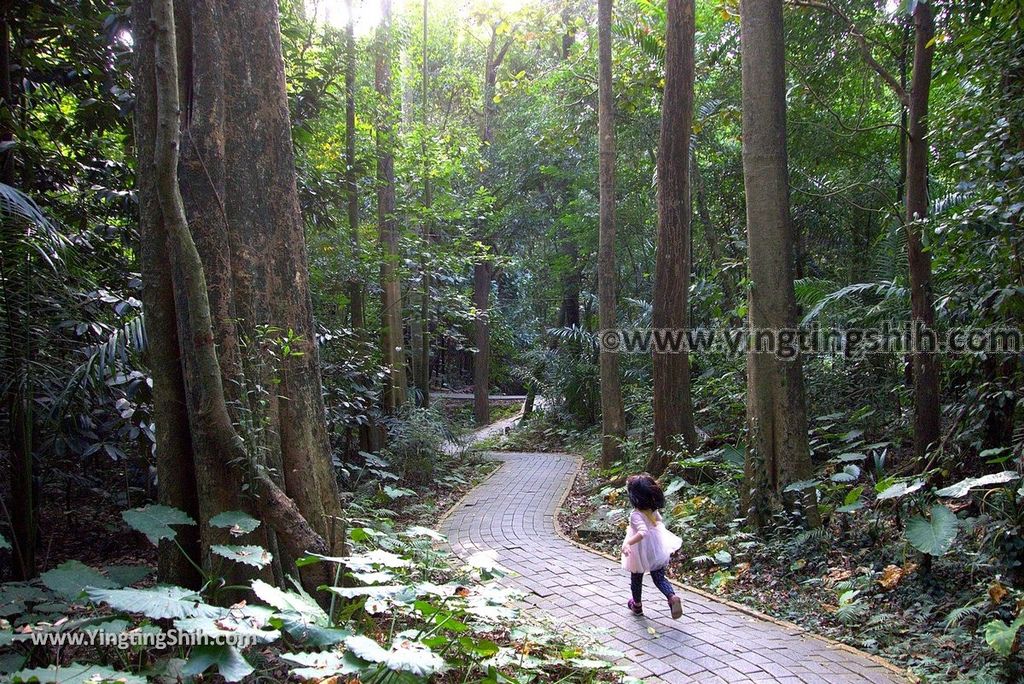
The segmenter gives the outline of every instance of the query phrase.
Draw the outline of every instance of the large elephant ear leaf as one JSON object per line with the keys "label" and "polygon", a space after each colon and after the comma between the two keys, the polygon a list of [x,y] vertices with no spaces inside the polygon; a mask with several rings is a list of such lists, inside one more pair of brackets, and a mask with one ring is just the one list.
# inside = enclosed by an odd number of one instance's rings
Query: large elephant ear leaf
{"label": "large elephant ear leaf", "polygon": [[978,477],[970,477],[960,481],[952,485],[936,491],[936,495],[942,497],[960,498],[969,494],[972,489],[980,487],[990,487],[996,485],[1005,484],[1021,477],[1014,471],[1007,470]]}
{"label": "large elephant ear leaf", "polygon": [[87,592],[91,600],[96,603],[107,603],[112,609],[135,613],[140,613],[152,619],[173,619],[191,617],[201,617],[220,618],[229,613],[227,609],[206,604],[193,590],[170,585],[159,586],[137,589],[107,589],[89,588]]}
{"label": "large elephant ear leaf", "polygon": [[930,520],[920,516],[915,517],[908,521],[904,536],[915,548],[924,553],[933,556],[940,556],[946,553],[951,547],[957,535],[959,527],[959,522],[955,514],[948,508],[942,505],[932,506]]}
{"label": "large elephant ear leaf", "polygon": [[1002,620],[993,620],[984,625],[984,636],[987,643],[1001,656],[1008,657],[1013,651],[1019,630],[1024,624],[1024,616],[1019,616],[1009,625]]}
{"label": "large elephant ear leaf", "polygon": [[214,527],[228,529],[232,536],[237,537],[252,532],[261,524],[259,520],[242,511],[226,511],[217,515],[210,519],[209,524]]}
{"label": "large elephant ear leaf", "polygon": [[193,649],[187,662],[182,669],[182,674],[189,676],[195,676],[203,673],[212,666],[216,666],[219,674],[228,682],[238,682],[253,672],[254,668],[246,660],[235,646],[223,645],[217,646],[198,646]]}
{"label": "large elephant ear leaf", "polygon": [[65,666],[51,666],[44,668],[26,669],[12,674],[12,681],[18,684],[22,683],[35,682],[54,684],[87,684],[91,682],[114,682],[126,684],[143,684],[147,681],[145,677],[94,664],[86,664],[72,663]]}
{"label": "large elephant ear leaf", "polygon": [[46,587],[63,597],[72,600],[78,598],[88,586],[103,589],[118,588],[119,584],[77,560],[69,560],[59,566],[41,574],[40,578]]}
{"label": "large elephant ear leaf", "polygon": [[246,564],[261,569],[267,565],[272,561],[272,555],[260,546],[250,545],[241,546],[235,545],[213,545],[210,550],[215,554],[232,561]]}
{"label": "large elephant ear leaf", "polygon": [[196,525],[195,521],[186,513],[178,509],[162,505],[155,504],[139,508],[131,509],[123,512],[122,516],[125,522],[133,529],[146,535],[150,542],[157,546],[162,539],[174,539],[177,533],[171,525]]}

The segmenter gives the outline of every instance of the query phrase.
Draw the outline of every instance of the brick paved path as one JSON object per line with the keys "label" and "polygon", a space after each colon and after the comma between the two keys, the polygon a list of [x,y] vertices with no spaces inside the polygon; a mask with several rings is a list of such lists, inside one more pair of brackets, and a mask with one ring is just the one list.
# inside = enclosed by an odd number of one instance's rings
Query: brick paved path
{"label": "brick paved path", "polygon": [[556,532],[555,512],[580,465],[576,458],[564,454],[492,453],[505,462],[494,475],[468,495],[441,525],[455,553],[464,558],[482,550],[496,550],[501,564],[519,574],[501,580],[527,592],[526,602],[565,622],[609,629],[601,642],[623,653],[632,673],[648,682],[781,682],[826,684],[906,681],[900,674],[861,654],[812,637],[799,630],[756,618],[735,608],[691,592],[680,590],[685,615],[677,621],[672,621],[665,603],[647,576],[644,588],[645,618],[631,615],[624,604],[629,594],[627,577],[614,561],[570,543]]}

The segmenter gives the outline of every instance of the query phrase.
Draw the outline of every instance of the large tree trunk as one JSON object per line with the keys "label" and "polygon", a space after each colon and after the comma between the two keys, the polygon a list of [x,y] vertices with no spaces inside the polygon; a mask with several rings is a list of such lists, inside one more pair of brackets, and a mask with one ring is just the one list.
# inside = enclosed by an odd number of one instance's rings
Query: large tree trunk
{"label": "large tree trunk", "polygon": [[406,396],[406,380],[401,291],[399,279],[398,230],[395,215],[395,192],[392,119],[393,114],[390,43],[391,21],[391,0],[382,0],[382,17],[378,32],[378,49],[375,68],[375,88],[381,104],[377,129],[378,231],[383,254],[380,277],[382,289],[382,347],[385,366],[389,369],[389,376],[385,383],[384,406],[387,411],[393,411],[405,404]]}
{"label": "large tree trunk", "polygon": [[[216,567],[209,546],[226,541],[226,532],[209,528],[208,518],[227,509],[248,509],[268,523],[254,539],[276,552],[281,568],[294,572],[293,559],[310,551],[331,551],[336,543],[328,536],[341,512],[328,446],[308,285],[303,227],[298,205],[276,4],[270,0],[178,4],[176,35],[174,15],[168,0],[140,0],[135,4],[138,101],[137,110],[143,275],[146,283],[146,314],[158,333],[149,337],[156,409],[161,501],[190,512],[200,524],[181,533],[187,549],[192,544],[207,569]],[[165,552],[161,559],[162,580],[190,582],[190,572]],[[275,361],[260,352],[283,334],[290,330],[293,354]],[[300,573],[308,589],[328,579],[324,568],[311,566]],[[270,395],[258,393],[257,385],[276,387]],[[243,359],[241,341],[253,352]]]}
{"label": "large tree trunk", "polygon": [[[602,332],[616,327],[616,284],[617,274],[615,254],[616,231],[615,218],[615,108],[612,81],[612,0],[598,0],[599,84],[598,134],[599,138],[599,255],[598,272],[599,306],[599,327]],[[625,419],[621,391],[618,354],[601,348],[599,357],[601,396],[602,434],[601,466],[606,468],[621,457],[621,442],[625,435]]]}
{"label": "large tree trunk", "polygon": [[[915,41],[911,89],[909,95],[906,161],[906,199],[905,203],[912,321],[912,325],[933,329],[935,321],[932,286],[931,259],[922,242],[922,226],[928,214],[928,166],[927,121],[932,70],[934,22],[930,3],[919,2],[914,13]],[[930,448],[937,444],[940,434],[940,380],[938,355],[934,351],[930,353],[915,352],[913,358],[915,411],[914,426],[914,451],[917,458],[923,460]]]}
{"label": "large tree trunk", "polygon": [[[782,0],[742,0],[741,11],[743,130],[743,161],[749,252],[749,319],[751,332],[795,328],[797,315],[793,281],[794,242],[790,215],[786,141],[786,115]],[[755,526],[764,525],[781,504],[785,487],[792,482],[808,478],[811,472],[801,359],[783,360],[771,352],[758,353],[753,345],[748,357],[747,417],[748,433],[743,500],[748,521]],[[811,524],[817,524],[817,512],[812,493],[804,495],[804,512]]]}
{"label": "large tree trunk", "polygon": [[[691,221],[689,163],[694,91],[694,40],[695,24],[693,0],[668,0],[667,10],[665,84],[657,165],[659,218],[652,318],[654,329],[684,330],[688,324],[688,291],[690,279],[690,237]],[[647,470],[656,475],[664,471],[672,453],[684,447],[694,452],[699,446],[694,424],[688,355],[684,349],[673,352],[655,349],[653,355],[655,448],[647,464]]]}

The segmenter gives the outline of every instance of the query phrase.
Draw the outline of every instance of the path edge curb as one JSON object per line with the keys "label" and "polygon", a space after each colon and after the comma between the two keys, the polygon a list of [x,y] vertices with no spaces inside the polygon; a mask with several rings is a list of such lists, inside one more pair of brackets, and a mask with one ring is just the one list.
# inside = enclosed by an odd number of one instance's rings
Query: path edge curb
{"label": "path edge curb", "polygon": [[[714,602],[728,606],[742,613],[797,632],[801,635],[821,641],[834,648],[866,658],[893,673],[903,677],[906,682],[914,684],[922,680],[907,669],[900,667],[880,656],[866,652],[832,638],[818,634],[795,623],[774,617],[759,610],[722,597],[697,587],[669,578],[672,584],[686,591],[691,592]],[[574,546],[589,551],[614,562],[619,560],[612,555],[569,536],[562,528],[561,513],[582,470],[583,460],[580,456],[562,453],[575,461],[576,469],[567,487],[557,502],[554,509],[554,518],[556,534]]]}

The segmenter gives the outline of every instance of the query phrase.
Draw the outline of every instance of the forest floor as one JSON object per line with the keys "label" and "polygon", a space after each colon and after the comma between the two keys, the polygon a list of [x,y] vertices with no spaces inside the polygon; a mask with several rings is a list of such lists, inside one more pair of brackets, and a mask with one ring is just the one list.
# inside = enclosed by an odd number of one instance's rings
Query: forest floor
{"label": "forest floor", "polygon": [[[927,682],[1024,682],[1024,661],[1018,652],[1005,660],[995,655],[984,639],[984,624],[995,617],[1013,621],[1018,594],[981,551],[988,524],[978,517],[947,556],[935,559],[930,572],[923,572],[918,555],[902,540],[902,521],[882,512],[859,516],[831,516],[820,531],[783,528],[764,538],[748,534],[735,521],[735,484],[727,481],[686,486],[670,495],[665,520],[684,519],[675,529],[684,537],[684,546],[670,564],[669,575],[676,580],[881,657],[908,669]],[[618,556],[628,513],[622,491],[602,486],[609,478],[595,466],[596,440],[564,428],[548,417],[520,425],[514,432],[487,441],[486,448],[513,451],[567,451],[588,455],[559,514],[563,533],[604,553]]]}
{"label": "forest floor", "polygon": [[[126,526],[121,514],[125,509],[146,504],[146,491],[130,483],[132,469],[123,461],[98,463],[90,469],[90,477],[70,478],[63,473],[77,472],[78,468],[55,469],[43,479],[40,515],[40,571],[49,570],[68,560],[76,560],[92,567],[119,565],[137,565],[155,568],[157,561],[156,548]],[[395,501],[396,523],[431,525],[468,491],[496,467],[495,462],[477,457],[468,452],[443,456],[436,468],[446,476],[427,483],[406,485],[417,496]],[[461,438],[473,431],[471,403],[451,400],[441,402],[441,407],[455,435]],[[496,401],[491,406],[491,425],[501,423],[519,412],[521,405],[513,401]]]}
{"label": "forest floor", "polygon": [[[670,563],[670,578],[796,624],[810,631],[883,657],[910,670],[927,682],[1021,682],[1019,670],[1004,670],[982,639],[946,624],[950,614],[977,597],[976,583],[962,561],[936,562],[930,575],[923,575],[916,560],[904,558],[899,546],[899,533],[891,528],[872,530],[866,525],[848,527],[840,541],[827,535],[783,535],[746,546],[746,552],[737,551],[735,540],[720,540],[718,553],[698,563],[694,559],[697,554],[684,548]],[[603,479],[593,462],[586,462],[560,512],[561,529],[574,539],[612,555],[619,553],[624,527],[617,525],[580,530],[608,498],[599,493]],[[716,505],[707,497],[697,501],[697,509]],[[699,552],[714,551],[714,545]]]}

